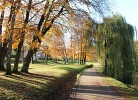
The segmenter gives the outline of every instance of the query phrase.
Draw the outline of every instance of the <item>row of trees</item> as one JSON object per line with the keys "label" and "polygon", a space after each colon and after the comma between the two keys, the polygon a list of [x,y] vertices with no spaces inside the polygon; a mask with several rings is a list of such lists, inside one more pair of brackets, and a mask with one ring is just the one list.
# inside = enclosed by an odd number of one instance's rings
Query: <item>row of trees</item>
{"label": "row of trees", "polygon": [[[59,59],[63,59],[63,60],[65,64],[69,61],[67,60],[71,60],[71,63],[73,63],[77,61],[80,64],[85,64],[87,57],[87,60],[92,61],[92,52],[94,48],[92,48],[93,44],[93,42],[92,42],[94,39],[93,34],[95,34],[96,28],[93,28],[93,31],[92,29],[96,24],[97,23],[93,21],[90,19],[85,19],[80,17],[82,16],[76,17],[75,15],[75,22],[73,19],[72,22],[68,23],[68,29],[71,29],[71,32],[67,34],[65,34],[62,32],[61,28],[56,26],[52,27],[45,37],[44,36],[42,41],[43,43],[43,50],[42,50],[47,56],[50,55],[53,59],[57,60],[57,58]],[[67,41],[66,38],[67,35],[69,37]],[[77,25],[82,24],[79,26]],[[63,31],[66,33],[65,30]]]}
{"label": "row of trees", "polygon": [[[50,55],[55,59],[59,58],[63,59],[66,64],[67,62],[66,58],[70,58],[74,62],[77,58],[80,64],[85,64],[86,60],[90,60],[94,58],[95,48],[96,44],[104,63],[104,74],[115,78],[129,85],[133,83],[135,68],[136,70],[135,63],[135,53],[133,47],[133,41],[134,31],[133,26],[127,23],[123,17],[119,15],[116,15],[111,17],[107,17],[103,19],[103,23],[100,24],[95,22],[90,16],[91,12],[97,11],[98,13],[103,14],[103,12],[107,7],[108,3],[103,0],[1,0],[0,3],[0,70],[5,70],[4,63],[5,65],[5,57],[6,59],[6,74],[11,75],[11,53],[13,49],[16,49],[16,54],[13,71],[14,73],[18,73],[18,67],[20,55],[24,48],[27,50],[27,55],[25,56],[21,71],[27,74],[32,56],[38,51],[42,49],[46,56]],[[70,40],[65,40],[65,34],[70,33]]]}
{"label": "row of trees", "polygon": [[[97,23],[93,20],[91,19],[87,20],[83,20],[80,22],[79,22],[81,18],[82,17],[79,17],[78,21],[81,26],[77,27],[76,26],[73,30],[74,33],[71,34],[70,44],[71,42],[70,48],[72,53],[71,58],[73,58],[72,60],[76,58],[80,58],[79,59],[79,64],[85,64],[86,60],[86,56],[87,56],[87,60],[91,61],[94,56],[93,53],[94,55],[95,49],[94,51],[95,47],[94,44],[95,41],[96,29],[97,31],[96,27]],[[78,54],[78,56],[76,57],[74,56],[76,55]]]}
{"label": "row of trees", "polygon": [[[103,0],[97,0],[99,1],[93,0],[1,0],[0,3],[0,55],[0,69],[4,71],[5,58],[6,56],[6,74],[11,75],[11,54],[13,47],[13,43],[15,47],[16,45],[17,53],[16,51],[16,56],[14,64],[13,72],[16,73],[18,72],[18,68],[19,60],[21,53],[21,52],[25,45],[27,49],[27,55],[24,59],[23,65],[21,69],[22,72],[28,73],[29,66],[31,61],[31,58],[35,52],[36,53],[42,46],[43,42],[43,40],[48,32],[51,31],[51,34],[54,33],[53,31],[55,27],[62,31],[63,34],[66,28],[70,31],[71,27],[68,27],[68,23],[71,23],[70,19],[72,19],[75,15],[77,18],[78,14],[83,19],[88,19],[88,21],[90,17],[89,15],[91,12],[96,11],[102,14],[105,9],[108,6],[107,1]],[[76,29],[77,26],[81,27],[80,23],[78,26],[71,25],[72,29]],[[80,53],[83,55],[84,61],[85,59],[86,53]],[[80,20],[79,23],[82,21],[84,20]],[[79,29],[77,29],[79,33]],[[65,49],[63,52],[65,53]]]}
{"label": "row of trees", "polygon": [[103,23],[102,23],[98,26],[98,30],[99,34],[97,37],[97,46],[99,49],[101,53],[102,59],[105,59],[103,60],[102,60],[104,64],[104,74],[115,78],[123,82],[128,85],[134,84],[133,83],[134,77],[136,69],[135,60],[134,42],[133,40],[134,36],[134,27],[126,22],[125,18],[119,15],[115,15],[111,17],[104,18]]}

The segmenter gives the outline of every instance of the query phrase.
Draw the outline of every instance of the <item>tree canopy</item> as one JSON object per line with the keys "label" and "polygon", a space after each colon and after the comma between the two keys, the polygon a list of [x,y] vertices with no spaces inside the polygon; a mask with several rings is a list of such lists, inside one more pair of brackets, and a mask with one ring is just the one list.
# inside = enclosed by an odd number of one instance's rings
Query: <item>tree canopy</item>
{"label": "tree canopy", "polygon": [[[1,51],[0,60],[0,69],[3,70],[5,69],[4,66],[5,57],[7,58],[6,63],[7,63],[6,67],[6,74],[11,74],[11,53],[14,47],[15,50],[16,48],[16,54],[13,71],[15,73],[19,72],[18,71],[18,65],[20,56],[25,47],[27,51],[27,54],[24,59],[23,65],[21,71],[27,73],[28,71],[32,56],[41,48],[42,48],[43,40],[47,34],[50,30],[52,35],[53,33],[60,34],[69,31],[74,28],[77,28],[77,30],[80,30],[78,25],[73,25],[73,23],[72,22],[72,27],[69,27],[69,22],[71,26],[71,20],[76,20],[75,18],[79,17],[81,19],[77,21],[77,24],[81,24],[83,21],[92,19],[91,18],[91,14],[95,12],[96,12],[102,15],[107,8],[109,8],[108,2],[105,0],[53,0],[6,0],[1,0],[0,3],[0,36],[1,34],[0,43],[0,53]],[[61,42],[62,46],[60,46],[65,48],[64,43],[65,42]],[[68,51],[64,49],[65,50],[61,53],[65,55],[65,51]],[[62,36],[62,40],[64,40],[63,38]],[[87,26],[86,24],[84,27]],[[54,36],[53,34],[52,37]]]}

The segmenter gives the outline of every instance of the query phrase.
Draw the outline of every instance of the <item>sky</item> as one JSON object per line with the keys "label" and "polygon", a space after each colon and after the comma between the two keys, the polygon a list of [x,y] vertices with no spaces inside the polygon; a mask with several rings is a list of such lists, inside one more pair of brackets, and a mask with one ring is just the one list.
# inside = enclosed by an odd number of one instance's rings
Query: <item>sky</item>
{"label": "sky", "polygon": [[[111,10],[114,14],[117,13],[121,14],[124,18],[125,16],[125,18],[127,22],[128,23],[134,26],[136,26],[138,32],[138,0],[109,0],[111,3]],[[98,21],[102,21],[101,18],[102,17],[100,17],[96,15],[97,16],[92,15],[93,18]],[[134,37],[135,40],[138,40],[138,34],[136,38],[136,34]],[[70,35],[68,35],[65,37],[69,39]]]}
{"label": "sky", "polygon": [[[114,13],[118,13],[122,15],[124,18],[125,16],[126,21],[130,24],[134,26],[136,26],[136,27],[138,31],[138,0],[114,0],[114,4],[113,11]],[[137,38],[138,40],[138,37]]]}

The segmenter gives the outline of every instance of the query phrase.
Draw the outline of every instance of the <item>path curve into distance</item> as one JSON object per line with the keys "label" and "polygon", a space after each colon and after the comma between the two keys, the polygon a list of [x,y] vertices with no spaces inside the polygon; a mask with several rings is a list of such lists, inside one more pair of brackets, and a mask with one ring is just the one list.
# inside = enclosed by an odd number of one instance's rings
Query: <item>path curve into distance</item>
{"label": "path curve into distance", "polygon": [[118,94],[108,85],[104,82],[102,78],[104,77],[102,76],[97,75],[96,70],[97,67],[94,66],[94,67],[87,70],[83,73],[79,80],[75,95],[72,95],[70,100],[126,100],[122,97],[118,95],[120,94]]}

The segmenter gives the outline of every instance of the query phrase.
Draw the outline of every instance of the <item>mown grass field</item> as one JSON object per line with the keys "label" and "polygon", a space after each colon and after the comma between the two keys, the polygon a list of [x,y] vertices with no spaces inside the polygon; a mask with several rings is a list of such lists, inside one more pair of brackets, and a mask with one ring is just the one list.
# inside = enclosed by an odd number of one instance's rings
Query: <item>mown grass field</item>
{"label": "mown grass field", "polygon": [[[6,76],[4,72],[0,72],[0,100],[8,100],[6,99],[13,100],[27,100],[25,99],[34,100],[40,100],[44,99],[44,96],[49,93],[53,91],[59,84],[64,83],[65,80],[67,76],[69,76],[70,73],[78,73],[85,69],[86,69],[86,67],[81,65],[75,65],[67,64],[69,65],[60,64],[56,63],[58,64],[53,63],[46,65],[44,63],[42,64],[31,64],[30,66],[29,73],[27,74],[21,73],[17,75],[18,74],[13,74],[10,76]],[[63,82],[62,80],[63,78]]]}
{"label": "mown grass field", "polygon": [[[123,83],[117,80],[110,77],[105,77],[107,76],[103,77],[103,80],[108,84],[116,91],[127,100],[138,100],[138,90],[134,89],[129,87]],[[103,70],[102,67],[100,67],[97,69],[97,73],[100,75],[104,75],[102,73]],[[102,66],[99,64],[95,64],[93,65]]]}

